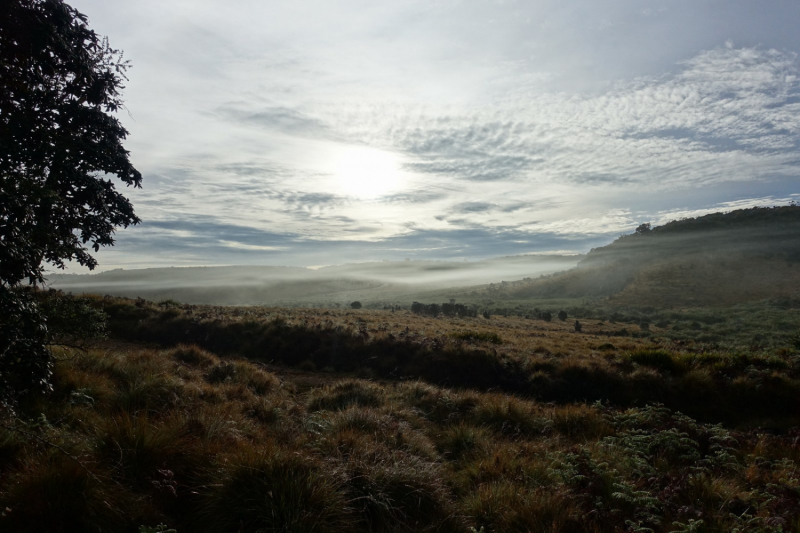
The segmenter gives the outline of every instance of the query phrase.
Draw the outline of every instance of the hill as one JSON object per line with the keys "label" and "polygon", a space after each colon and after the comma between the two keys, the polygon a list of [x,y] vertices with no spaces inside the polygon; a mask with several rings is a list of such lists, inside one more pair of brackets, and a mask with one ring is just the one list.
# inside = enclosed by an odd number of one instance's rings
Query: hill
{"label": "hill", "polygon": [[505,296],[509,298],[607,298],[616,305],[644,305],[656,307],[714,306],[779,297],[796,297],[800,292],[800,206],[746,209],[671,222],[659,227],[640,226],[635,233],[623,236],[607,246],[591,250],[573,270],[521,285],[517,283]]}
{"label": "hill", "polygon": [[252,266],[161,268],[109,271],[90,275],[52,274],[47,277],[50,287],[76,293],[91,293],[159,300],[172,299],[187,303],[217,305],[321,305],[332,307],[358,300],[375,304],[394,303],[408,304],[419,295],[458,286],[483,284],[503,279],[519,279],[573,268],[583,256],[537,255],[524,255],[497,258],[472,262],[434,261],[390,261],[346,264],[315,269],[294,267]]}

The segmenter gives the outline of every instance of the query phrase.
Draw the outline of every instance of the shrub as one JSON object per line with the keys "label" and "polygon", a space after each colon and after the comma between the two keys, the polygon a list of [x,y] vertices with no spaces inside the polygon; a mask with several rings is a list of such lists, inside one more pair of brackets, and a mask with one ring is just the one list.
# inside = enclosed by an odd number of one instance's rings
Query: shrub
{"label": "shrub", "polygon": [[675,359],[671,353],[663,350],[641,349],[628,354],[628,358],[633,362],[645,366],[651,367],[661,371],[674,372],[679,371],[684,369],[680,362]]}
{"label": "shrub", "polygon": [[0,356],[0,408],[13,405],[19,397],[30,391],[46,391],[52,388],[49,382],[52,371],[52,363],[50,353],[46,347],[48,336],[46,321],[37,304],[31,296],[31,291],[19,289],[15,290],[0,285]]}

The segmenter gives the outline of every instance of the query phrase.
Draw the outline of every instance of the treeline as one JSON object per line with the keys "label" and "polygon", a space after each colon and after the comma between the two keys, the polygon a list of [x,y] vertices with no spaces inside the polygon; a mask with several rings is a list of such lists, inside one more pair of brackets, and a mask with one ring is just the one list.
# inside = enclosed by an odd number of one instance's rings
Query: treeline
{"label": "treeline", "polygon": [[478,309],[474,306],[467,306],[463,304],[453,302],[438,304],[424,304],[416,301],[412,303],[411,310],[414,313],[419,315],[435,317],[442,315],[448,317],[478,317]]}

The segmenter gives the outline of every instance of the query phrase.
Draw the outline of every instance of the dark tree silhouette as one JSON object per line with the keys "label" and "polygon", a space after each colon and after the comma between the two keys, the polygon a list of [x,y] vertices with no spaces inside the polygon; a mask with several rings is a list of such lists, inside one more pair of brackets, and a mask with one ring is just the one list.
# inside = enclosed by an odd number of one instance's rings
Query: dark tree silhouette
{"label": "dark tree silhouette", "polygon": [[361,309],[362,307],[362,305],[360,301],[355,301],[351,303],[350,306],[353,309]]}
{"label": "dark tree silhouette", "polygon": [[108,176],[115,176],[128,186],[140,187],[142,175],[133,167],[122,144],[128,133],[112,114],[122,108],[121,95],[128,62],[101,37],[88,27],[87,17],[60,0],[3,0],[0,4],[0,300],[3,310],[0,329],[17,332],[0,340],[0,389],[19,388],[24,383],[46,385],[50,361],[41,343],[47,325],[33,300],[24,291],[16,290],[24,282],[43,283],[46,263],[62,269],[69,260],[92,269],[98,264],[89,251],[112,245],[115,229],[139,223],[130,201],[117,191]]}
{"label": "dark tree silhouette", "polygon": [[140,187],[141,175],[132,165],[121,143],[128,133],[112,114],[123,106],[120,94],[128,63],[88,26],[86,17],[60,0],[4,0],[0,9],[0,165],[0,280],[5,284],[15,284],[26,278],[33,282],[42,282],[43,263],[49,263],[62,268],[69,259],[92,269],[97,264],[85,245],[89,244],[96,252],[102,246],[112,245],[115,227],[139,223],[131,204],[104,175],[115,175],[128,185]]}

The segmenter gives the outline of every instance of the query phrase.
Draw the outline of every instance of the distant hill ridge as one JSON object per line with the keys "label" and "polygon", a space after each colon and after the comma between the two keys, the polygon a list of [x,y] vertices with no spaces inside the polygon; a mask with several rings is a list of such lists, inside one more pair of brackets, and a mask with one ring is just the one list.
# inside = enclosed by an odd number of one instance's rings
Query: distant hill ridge
{"label": "distant hill ridge", "polygon": [[745,301],[800,294],[800,206],[745,209],[674,221],[658,227],[643,224],[632,234],[622,236],[609,245],[591,250],[572,270],[516,288],[509,296],[513,298],[548,297],[606,297],[619,304],[664,306],[725,305]]}

